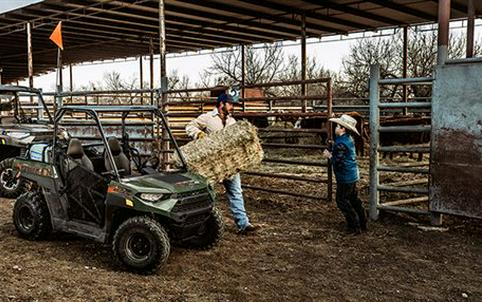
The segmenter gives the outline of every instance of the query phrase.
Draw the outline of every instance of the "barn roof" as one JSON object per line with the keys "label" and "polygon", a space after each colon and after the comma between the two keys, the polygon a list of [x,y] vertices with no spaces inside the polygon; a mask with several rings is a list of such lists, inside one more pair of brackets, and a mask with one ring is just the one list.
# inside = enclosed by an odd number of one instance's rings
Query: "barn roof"
{"label": "barn roof", "polygon": [[[301,15],[305,16],[307,37],[318,37],[396,27],[406,25],[432,23],[437,20],[438,0],[371,0],[367,1],[345,0],[262,0],[165,0],[165,14],[167,53],[204,50],[239,45],[297,39],[301,37]],[[64,64],[129,57],[149,54],[151,46],[159,54],[159,13],[157,0],[45,0],[37,3],[0,14],[0,37],[2,44],[0,51],[0,66],[3,70],[4,82],[10,82],[27,77],[26,23],[31,21],[32,30],[34,73],[38,74],[53,70],[56,62],[56,47],[48,38],[58,21],[63,21],[64,52],[63,59]],[[467,8],[465,0],[452,0],[451,19],[457,19],[466,17]],[[482,1],[475,1],[476,15],[482,14]]]}

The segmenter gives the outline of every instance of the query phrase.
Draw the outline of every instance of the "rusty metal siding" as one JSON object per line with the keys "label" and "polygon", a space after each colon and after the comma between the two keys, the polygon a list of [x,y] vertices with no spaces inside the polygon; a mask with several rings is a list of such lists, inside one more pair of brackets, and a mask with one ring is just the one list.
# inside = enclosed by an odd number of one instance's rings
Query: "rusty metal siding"
{"label": "rusty metal siding", "polygon": [[432,107],[432,149],[430,170],[431,174],[430,197],[430,206],[432,211],[436,212],[460,215],[477,218],[482,218],[482,64],[454,64],[454,65],[437,66],[434,84]]}

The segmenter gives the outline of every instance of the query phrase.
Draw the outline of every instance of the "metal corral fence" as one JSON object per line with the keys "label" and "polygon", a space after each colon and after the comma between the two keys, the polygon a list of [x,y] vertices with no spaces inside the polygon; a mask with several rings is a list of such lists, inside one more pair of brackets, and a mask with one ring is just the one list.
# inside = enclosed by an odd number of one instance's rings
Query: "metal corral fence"
{"label": "metal corral fence", "polygon": [[[384,134],[395,135],[400,132],[405,137],[413,133],[430,133],[432,126],[423,123],[407,125],[381,125],[380,120],[381,112],[395,108],[431,109],[431,102],[380,102],[380,95],[381,86],[390,85],[432,85],[433,78],[380,79],[380,70],[378,65],[372,65],[370,79],[370,198],[370,215],[372,219],[378,219],[379,210],[383,210],[421,214],[430,214],[428,206],[428,189],[429,181],[428,176],[429,172],[428,163],[419,163],[404,165],[393,163],[389,165],[380,165],[380,153],[385,152],[413,152],[430,153],[430,143],[411,145],[401,145],[396,142],[392,145],[386,143],[382,145],[380,137]],[[409,180],[405,180],[381,184],[380,179],[380,173],[399,173],[411,175]],[[407,197],[383,202],[380,198],[380,192],[411,194]],[[414,179],[414,175],[426,175],[425,179],[418,177]]]}
{"label": "metal corral fence", "polygon": [[[306,198],[330,200],[333,186],[331,169],[327,161],[311,156],[304,156],[308,153],[316,153],[320,155],[332,133],[327,118],[335,112],[340,113],[355,111],[363,115],[369,107],[364,99],[351,100],[351,104],[347,105],[348,99],[337,99],[338,104],[333,104],[332,81],[328,78],[310,80],[277,82],[246,86],[242,90],[242,106],[236,109],[234,114],[237,119],[248,119],[258,127],[263,146],[267,154],[261,168],[244,173],[247,177],[278,179],[281,187],[276,187],[277,180],[261,187],[258,183],[267,184],[263,180],[246,184],[245,188]],[[50,93],[45,94],[49,107],[53,110],[54,97],[60,98],[61,103],[72,105],[146,105],[155,104],[161,106],[168,120],[173,133],[181,145],[190,141],[185,132],[185,125],[199,114],[213,110],[217,94],[227,87],[212,87],[206,88],[171,90],[166,92],[167,100],[162,104],[159,90],[139,89],[135,90],[91,91],[65,92],[58,96]],[[130,116],[126,121],[131,141],[140,151],[143,156],[169,154],[173,152],[168,146],[159,122],[149,117]],[[431,109],[426,106],[412,106],[408,103],[393,103],[395,99],[381,99],[385,102],[390,102],[379,115],[377,124],[396,123],[401,119],[393,118],[393,114],[401,113],[404,109],[409,112],[428,113]],[[265,91],[275,87],[303,85],[323,85],[327,94],[302,96],[298,95],[277,97],[265,96]],[[98,130],[81,115],[71,117],[64,122],[73,135],[87,141],[99,140]],[[107,135],[121,136],[121,117],[110,114],[101,116]],[[325,196],[290,190],[285,188],[298,188],[296,181],[314,185],[326,184]],[[384,146],[379,152],[399,152],[407,149],[391,148]],[[426,149],[412,148],[411,152],[426,151]],[[300,122],[307,122],[303,128],[299,127]],[[270,165],[271,170],[267,171],[262,168]],[[311,129],[309,121],[314,120],[318,123],[311,123]],[[296,171],[296,167],[300,167],[301,173]],[[427,98],[417,98],[423,102]],[[302,168],[310,169],[307,173]],[[385,167],[381,167],[378,171],[382,171]],[[319,187],[312,192],[319,191]],[[304,143],[307,139],[310,143]]]}
{"label": "metal corral fence", "polygon": [[[313,160],[306,159],[306,152],[317,153],[321,158],[321,151],[328,147],[326,143],[331,137],[331,130],[330,125],[326,123],[327,118],[332,115],[332,83],[330,78],[321,78],[312,80],[275,82],[242,87],[241,108],[237,108],[234,113],[234,117],[238,119],[246,119],[258,127],[259,133],[266,156],[263,161],[263,165],[258,169],[243,173],[249,178],[262,178],[258,181],[247,180],[243,186],[246,189],[286,195],[304,198],[331,200],[333,184],[331,166],[327,161],[320,158]],[[221,91],[226,87],[213,87],[192,89],[167,91],[168,100],[163,106],[163,110],[167,115],[171,129],[181,144],[189,141],[185,133],[185,125],[200,114],[213,110],[217,93]],[[263,89],[284,86],[302,85],[313,84],[326,86],[326,95],[293,96],[271,97],[258,92]],[[326,121],[317,128],[295,128],[294,124],[310,117]],[[322,190],[325,194],[309,194],[288,188],[298,188],[297,183],[301,182],[311,184],[317,187],[314,192]],[[325,103],[327,110],[323,112],[314,112],[312,106],[307,106],[307,101]],[[301,143],[300,139],[308,137],[314,138],[315,143]],[[311,167],[309,172],[304,171],[298,167]],[[315,173],[318,177],[308,176]]]}

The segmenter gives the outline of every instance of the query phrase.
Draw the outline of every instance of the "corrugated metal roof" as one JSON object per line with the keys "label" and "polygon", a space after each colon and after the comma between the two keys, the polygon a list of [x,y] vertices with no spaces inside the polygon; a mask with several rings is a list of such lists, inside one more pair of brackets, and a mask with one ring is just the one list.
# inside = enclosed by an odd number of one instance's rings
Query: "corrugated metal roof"
{"label": "corrugated metal roof", "polygon": [[[245,44],[251,44],[284,40],[293,40],[301,37],[301,14],[306,16],[307,37],[318,37],[336,34],[343,34],[405,25],[435,22],[437,18],[437,0],[374,0],[366,1],[344,0],[328,0],[324,1],[310,0],[262,0],[166,0],[165,6],[166,16],[166,40],[168,53],[203,50]],[[0,14],[0,65],[3,69],[4,83],[27,77],[26,30],[26,22],[33,22],[33,33],[34,73],[38,74],[53,70],[56,62],[56,47],[48,38],[58,21],[62,20],[64,43],[63,62],[67,64],[135,56],[149,54],[151,44],[155,53],[159,53],[158,24],[158,0],[45,0],[39,3]],[[452,0],[451,18],[456,19],[466,17],[466,0]],[[482,1],[475,1],[477,15],[482,13]]]}

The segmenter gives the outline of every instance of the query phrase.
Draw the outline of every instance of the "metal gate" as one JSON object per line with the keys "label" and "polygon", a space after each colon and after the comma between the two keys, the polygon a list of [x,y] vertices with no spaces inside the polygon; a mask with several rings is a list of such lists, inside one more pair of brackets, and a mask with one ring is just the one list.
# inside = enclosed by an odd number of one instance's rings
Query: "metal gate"
{"label": "metal gate", "polygon": [[[380,184],[380,172],[392,172],[429,175],[429,171],[428,167],[384,165],[380,165],[379,156],[381,152],[419,152],[430,153],[430,145],[380,146],[380,132],[391,133],[401,132],[405,133],[416,132],[430,132],[431,127],[426,125],[394,126],[380,126],[380,111],[393,108],[431,108],[431,102],[380,102],[380,86],[387,85],[424,85],[431,84],[432,78],[381,79],[380,78],[380,69],[379,65],[372,65],[370,76],[370,190],[369,194],[370,208],[370,219],[377,219],[379,214],[379,210],[385,210],[403,212],[407,212],[417,214],[430,214],[428,207],[428,179],[421,181],[418,180],[387,184]],[[391,192],[408,193],[417,196],[385,202],[381,202],[380,197],[380,192]]]}

